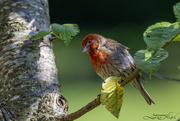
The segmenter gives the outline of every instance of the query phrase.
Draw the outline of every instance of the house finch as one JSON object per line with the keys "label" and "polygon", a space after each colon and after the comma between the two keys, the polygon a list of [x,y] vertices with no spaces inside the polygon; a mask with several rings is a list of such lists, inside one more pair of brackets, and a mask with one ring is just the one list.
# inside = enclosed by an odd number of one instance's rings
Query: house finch
{"label": "house finch", "polygon": [[[132,57],[129,53],[127,47],[121,44],[114,40],[110,39],[108,39],[100,35],[96,34],[88,34],[83,40],[82,45],[83,47],[82,52],[87,52],[89,55],[91,60],[92,66],[93,64],[94,69],[99,76],[104,80],[109,77],[111,76],[120,77],[122,81],[126,79],[136,68],[136,65],[133,58]],[[140,91],[140,92],[143,96],[148,104],[150,105],[155,104],[154,102],[148,93],[145,89],[140,79],[140,73],[136,78],[131,81],[131,83],[136,89]]]}

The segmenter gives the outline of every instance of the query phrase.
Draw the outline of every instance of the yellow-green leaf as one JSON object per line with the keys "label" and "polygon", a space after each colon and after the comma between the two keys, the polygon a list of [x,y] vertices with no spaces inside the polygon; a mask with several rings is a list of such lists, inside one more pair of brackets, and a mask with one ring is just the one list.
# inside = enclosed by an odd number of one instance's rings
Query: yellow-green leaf
{"label": "yellow-green leaf", "polygon": [[172,40],[175,41],[180,41],[180,33]]}
{"label": "yellow-green leaf", "polygon": [[[180,30],[179,32],[173,39],[173,41],[180,41]],[[175,29],[180,28],[179,24],[180,23],[176,22],[172,25],[174,25]]]}
{"label": "yellow-green leaf", "polygon": [[103,90],[101,92],[101,103],[105,105],[106,105],[106,109],[110,112],[116,117],[118,118],[119,117],[119,113],[122,105],[123,100],[124,88],[120,85],[121,79],[120,77],[110,77],[105,80],[105,81],[102,85]]}

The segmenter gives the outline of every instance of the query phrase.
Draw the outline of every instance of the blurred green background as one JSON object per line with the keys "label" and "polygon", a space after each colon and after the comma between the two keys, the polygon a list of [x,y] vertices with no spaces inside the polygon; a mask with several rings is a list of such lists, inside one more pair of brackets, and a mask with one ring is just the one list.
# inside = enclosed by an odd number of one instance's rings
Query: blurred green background
{"label": "blurred green background", "polygon": [[[50,6],[51,23],[57,23],[61,24],[68,23],[75,23],[79,25],[80,33],[75,37],[73,39],[69,46],[65,46],[62,41],[54,41],[54,50],[58,72],[58,78],[62,86],[61,90],[64,96],[68,99],[69,105],[69,113],[73,112],[84,106],[91,101],[95,99],[101,90],[101,85],[103,81],[100,77],[97,76],[92,66],[88,55],[80,52],[82,48],[81,44],[83,37],[90,33],[97,33],[120,42],[131,49],[129,51],[133,56],[136,51],[146,48],[142,35],[146,28],[151,25],[161,21],[176,22],[172,9],[172,6],[180,0],[134,0],[130,1],[122,0],[93,0],[89,1],[79,0],[68,0],[64,1],[56,0],[49,0]],[[125,86],[125,92],[124,99],[119,118],[117,119],[108,112],[103,105],[100,106],[76,120],[78,121],[115,121],[119,120],[124,121],[145,121],[144,116],[151,116],[154,114],[167,114],[172,111],[171,116],[173,116],[179,113],[172,121],[178,120],[180,117],[180,82],[162,80],[155,77],[149,78],[147,74],[143,73],[143,76],[147,82],[143,82],[146,89],[154,100],[156,104],[152,106],[147,105],[140,93],[130,85]],[[176,78],[180,78],[180,60],[180,42],[173,42],[166,49],[169,53],[169,57],[164,61],[162,62],[161,69],[157,72],[166,76]],[[163,121],[170,121],[168,118]]]}

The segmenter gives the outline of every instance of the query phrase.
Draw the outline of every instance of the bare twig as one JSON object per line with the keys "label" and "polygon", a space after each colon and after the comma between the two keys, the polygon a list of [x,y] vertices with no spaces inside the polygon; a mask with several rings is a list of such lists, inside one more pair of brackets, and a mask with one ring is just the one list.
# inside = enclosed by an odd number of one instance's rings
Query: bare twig
{"label": "bare twig", "polygon": [[180,79],[177,79],[164,76],[158,73],[155,73],[152,75],[158,78],[172,81],[180,81]]}
{"label": "bare twig", "polygon": [[55,40],[60,38],[59,37],[52,37],[48,39],[51,41]]}
{"label": "bare twig", "polygon": [[138,75],[142,70],[143,69],[138,68],[136,69],[135,70],[130,76],[127,76],[129,77],[125,79],[121,84],[121,86],[124,86],[133,80],[133,79],[137,77]]}
{"label": "bare twig", "polygon": [[[100,97],[99,95],[96,99],[89,103],[88,104],[77,111],[73,113],[65,115],[61,120],[66,121],[71,121],[76,119],[80,117],[86,113],[90,111],[95,108],[101,104]],[[135,78],[136,78],[139,73],[140,71],[141,73],[141,69],[137,68],[132,74],[121,83],[122,86],[124,86],[129,83],[129,82]]]}
{"label": "bare twig", "polygon": [[77,111],[70,114],[68,114],[61,119],[61,120],[66,121],[71,121],[76,119],[80,117],[86,113],[90,111],[95,108],[101,104],[100,97],[99,95],[96,99],[89,103],[88,104]]}

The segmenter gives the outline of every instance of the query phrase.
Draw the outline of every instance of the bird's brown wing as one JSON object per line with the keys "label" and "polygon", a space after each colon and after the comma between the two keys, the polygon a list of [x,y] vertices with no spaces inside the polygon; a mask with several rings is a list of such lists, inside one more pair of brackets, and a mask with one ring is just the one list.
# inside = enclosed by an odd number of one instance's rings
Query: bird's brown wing
{"label": "bird's brown wing", "polygon": [[103,45],[110,50],[109,51],[113,52],[113,59],[115,59],[118,63],[118,60],[120,65],[123,64],[128,66],[126,67],[130,67],[130,66],[135,69],[136,68],[134,60],[130,54],[129,54],[128,50],[129,48],[121,44],[116,41],[111,39],[107,39],[106,43]]}
{"label": "bird's brown wing", "polygon": [[104,43],[104,46],[109,49],[113,51],[117,50],[118,49],[123,51],[124,50],[130,49],[129,48],[121,44],[116,41],[111,39],[107,39],[106,43]]}

